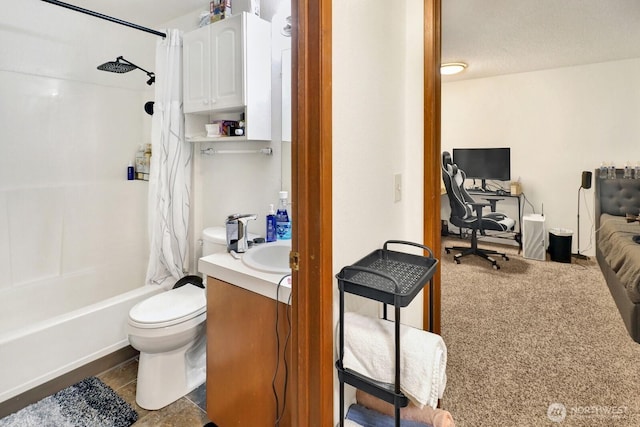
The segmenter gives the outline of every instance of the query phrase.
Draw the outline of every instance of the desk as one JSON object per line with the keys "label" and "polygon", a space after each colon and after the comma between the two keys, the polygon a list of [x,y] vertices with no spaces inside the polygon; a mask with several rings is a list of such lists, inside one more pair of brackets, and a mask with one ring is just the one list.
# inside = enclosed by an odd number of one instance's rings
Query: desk
{"label": "desk", "polygon": [[475,199],[486,199],[492,206],[492,210],[494,209],[494,205],[500,200],[507,199],[511,199],[515,198],[517,200],[518,208],[518,215],[516,227],[514,227],[515,235],[515,239],[518,244],[520,250],[522,250],[522,224],[523,210],[522,201],[524,198],[524,192],[513,196],[511,193],[497,194],[496,192],[484,191],[477,191],[469,189],[466,191]]}

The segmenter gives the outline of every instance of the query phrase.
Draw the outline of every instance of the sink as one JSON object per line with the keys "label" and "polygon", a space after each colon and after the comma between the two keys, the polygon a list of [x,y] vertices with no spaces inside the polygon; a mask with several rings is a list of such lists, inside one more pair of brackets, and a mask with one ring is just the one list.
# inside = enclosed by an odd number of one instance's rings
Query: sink
{"label": "sink", "polygon": [[271,243],[266,243],[252,248],[243,255],[242,260],[244,264],[251,268],[261,271],[272,273],[290,274],[289,261],[289,254],[291,250],[291,241],[279,241]]}

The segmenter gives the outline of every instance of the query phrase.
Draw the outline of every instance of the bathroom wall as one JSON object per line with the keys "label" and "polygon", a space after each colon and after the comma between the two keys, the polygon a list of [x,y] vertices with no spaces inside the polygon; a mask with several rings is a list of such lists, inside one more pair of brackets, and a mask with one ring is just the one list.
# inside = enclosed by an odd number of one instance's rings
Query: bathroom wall
{"label": "bathroom wall", "polygon": [[[16,2],[0,0],[0,112],[0,311],[6,313],[1,304],[11,304],[13,297],[42,285],[55,293],[55,287],[69,278],[83,278],[99,299],[143,283],[148,253],[146,218],[147,183],[126,181],[126,167],[133,158],[138,145],[147,142],[149,120],[144,117],[143,105],[152,95],[143,73],[116,74],[97,71],[96,66],[122,55],[145,68],[152,69],[156,37],[42,2]],[[62,304],[51,304],[52,315],[65,308]],[[20,323],[19,319],[5,319],[9,322]]]}
{"label": "bathroom wall", "polygon": [[[373,8],[368,1],[334,2],[333,31],[333,233],[334,269],[336,273],[344,266],[351,264],[376,249],[389,239],[402,239],[421,243],[423,230],[422,222],[423,94],[423,71],[422,1],[412,0],[408,2],[396,2],[390,7]],[[417,296],[410,306],[402,311],[402,322],[422,327],[422,309],[421,296]],[[351,297],[346,300],[347,309],[377,315],[379,304],[357,297]],[[394,174],[402,174],[402,200],[394,202]],[[337,285],[334,294],[334,320],[338,322]],[[334,409],[337,415],[338,407],[336,378]],[[347,403],[354,396],[347,394]]]}
{"label": "bathroom wall", "polygon": [[[249,232],[264,236],[266,227],[265,218],[270,204],[278,205],[278,194],[281,189],[289,192],[291,203],[290,172],[290,142],[282,143],[281,132],[281,54],[282,50],[290,47],[291,39],[282,35],[281,30],[285,18],[290,15],[290,0],[261,0],[261,18],[274,24],[272,28],[272,141],[192,143],[195,151],[194,160],[194,242],[192,271],[196,269],[195,261],[200,255],[198,241],[202,228],[214,226],[223,226],[227,215],[234,213],[253,213],[258,215],[258,219],[249,223]],[[197,10],[166,23],[165,27],[178,28],[186,32],[198,28],[198,16],[205,10]],[[210,148],[226,150],[235,149],[250,150],[268,147],[273,148],[273,156],[267,156],[259,154],[233,154],[201,155],[200,150]]]}
{"label": "bathroom wall", "polygon": [[[394,13],[370,8],[365,1],[339,5],[339,13],[334,13],[333,26],[333,43],[333,168],[334,268],[336,272],[380,246],[388,239],[404,239],[422,243],[422,170],[423,136],[422,113],[423,109],[422,80],[422,3],[418,1],[394,5]],[[402,198],[398,203],[394,199],[394,174],[402,174]]]}
{"label": "bathroom wall", "polygon": [[[447,150],[457,147],[511,147],[511,173],[513,181],[520,179],[528,201],[525,205],[525,213],[540,212],[544,209],[546,230],[555,227],[573,229],[573,252],[577,251],[577,204],[582,171],[593,171],[602,161],[613,162],[620,168],[629,160],[634,164],[640,160],[640,123],[637,118],[640,114],[640,59],[625,60],[447,83],[442,84],[442,149]],[[593,187],[580,193],[580,251],[588,255],[594,255]],[[502,203],[502,209],[515,216],[515,203]],[[445,219],[449,217],[449,207],[445,200],[442,215]]]}

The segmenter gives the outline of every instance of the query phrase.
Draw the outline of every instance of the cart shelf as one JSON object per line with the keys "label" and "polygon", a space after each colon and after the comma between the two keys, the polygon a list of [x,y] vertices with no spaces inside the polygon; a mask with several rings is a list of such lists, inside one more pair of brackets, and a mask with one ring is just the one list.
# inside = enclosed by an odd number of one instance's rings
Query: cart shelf
{"label": "cart shelf", "polygon": [[[336,276],[340,293],[339,347],[339,358],[336,363],[340,385],[340,426],[344,425],[344,383],[349,384],[385,401],[394,405],[396,427],[400,426],[400,408],[408,405],[409,400],[400,390],[400,308],[408,306],[418,293],[428,283],[430,284],[429,301],[429,330],[433,328],[433,278],[438,262],[430,248],[416,243],[398,240],[388,240],[382,248],[374,251],[352,265],[343,268]],[[344,348],[344,292],[381,302],[385,320],[387,304],[395,307],[395,384],[388,384],[379,382],[343,366]],[[429,256],[423,256],[388,250],[388,244],[408,245],[420,248],[428,252]]]}

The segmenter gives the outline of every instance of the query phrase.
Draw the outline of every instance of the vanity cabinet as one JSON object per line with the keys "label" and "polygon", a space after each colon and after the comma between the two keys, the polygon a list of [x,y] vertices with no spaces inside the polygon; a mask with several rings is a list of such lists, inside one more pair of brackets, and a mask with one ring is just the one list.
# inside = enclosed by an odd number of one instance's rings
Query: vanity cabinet
{"label": "vanity cabinet", "polygon": [[[219,426],[273,426],[276,418],[276,403],[272,388],[272,383],[279,359],[279,366],[275,384],[278,394],[279,404],[282,411],[285,383],[284,348],[289,329],[287,317],[291,315],[289,305],[217,279],[208,276],[207,284],[207,414],[209,419]],[[291,408],[292,404],[291,385],[292,370],[291,359],[291,340],[285,350],[288,365],[287,400],[282,418],[279,425],[283,427],[291,427]],[[279,342],[276,336],[277,323]]]}
{"label": "vanity cabinet", "polygon": [[271,140],[271,28],[270,23],[253,14],[244,12],[184,34],[183,41],[183,97],[187,136],[200,136],[205,134],[202,123],[207,123],[214,119],[238,120],[244,115],[246,139]]}

